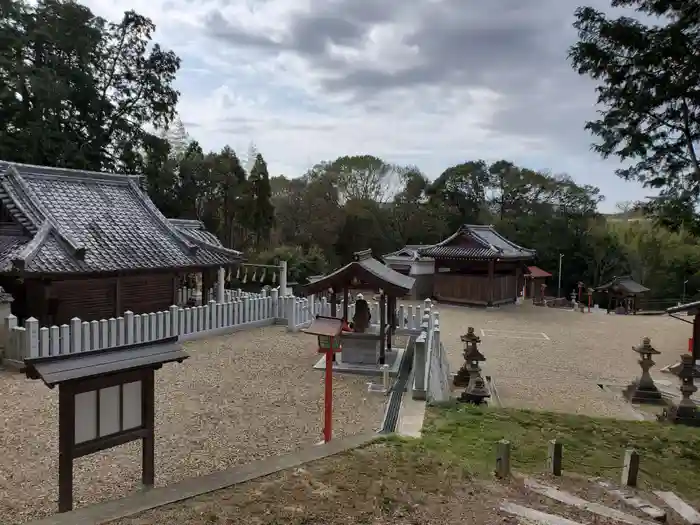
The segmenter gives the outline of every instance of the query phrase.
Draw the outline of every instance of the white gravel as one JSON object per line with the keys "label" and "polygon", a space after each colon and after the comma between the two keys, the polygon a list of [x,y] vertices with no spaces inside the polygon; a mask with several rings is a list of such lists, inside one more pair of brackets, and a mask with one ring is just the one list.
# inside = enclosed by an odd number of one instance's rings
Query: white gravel
{"label": "white gravel", "polygon": [[[168,364],[156,373],[156,485],[163,485],[221,470],[234,465],[295,450],[321,440],[323,400],[323,373],[311,368],[318,358],[312,336],[289,333],[282,327],[270,327],[187,343],[191,357],[182,364]],[[2,415],[0,473],[0,523],[20,523],[56,512],[57,493],[57,391],[50,390],[38,381],[29,381],[18,373],[2,372],[0,376],[0,411]],[[74,464],[74,503],[76,507],[123,496],[140,486],[140,443],[130,444],[79,459]],[[334,437],[379,429],[385,408],[386,396],[367,393],[367,378],[335,374],[334,379]]]}
{"label": "white gravel", "polygon": [[463,363],[460,335],[466,332],[468,326],[473,326],[483,342],[479,347],[487,359],[483,366],[484,374],[493,376],[504,406],[556,411],[627,419],[634,417],[627,403],[598,387],[598,383],[624,386],[640,375],[639,356],[631,348],[639,344],[644,336],[650,337],[653,345],[662,354],[654,357],[656,364],[652,371],[653,378],[669,380],[673,377],[659,372],[660,367],[677,362],[681,353],[686,352],[692,326],[667,316],[633,316],[579,313],[525,304],[519,307],[512,305],[493,310],[437,305],[440,312],[441,339],[447,349],[452,373],[456,372]]}

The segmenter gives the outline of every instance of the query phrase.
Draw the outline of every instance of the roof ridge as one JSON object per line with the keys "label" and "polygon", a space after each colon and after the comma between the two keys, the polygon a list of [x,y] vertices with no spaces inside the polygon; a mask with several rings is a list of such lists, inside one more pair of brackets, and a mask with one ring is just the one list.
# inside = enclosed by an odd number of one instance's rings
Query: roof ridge
{"label": "roof ridge", "polygon": [[166,217],[156,208],[154,204],[136,184],[133,179],[129,179],[129,186],[131,190],[137,197],[139,202],[158,222],[164,230],[167,233],[179,244],[192,254],[197,252],[199,245],[193,243],[172,225]]}
{"label": "roof ridge", "polygon": [[[9,167],[15,167],[32,168],[42,170],[31,175],[37,177],[48,177],[69,178],[85,180],[110,180],[124,182],[135,179],[141,179],[141,175],[128,174],[113,172],[106,172],[49,166],[45,166],[9,161],[5,161]],[[56,173],[45,173],[51,171]]]}
{"label": "roof ridge", "polygon": [[84,245],[80,243],[68,232],[62,231],[59,225],[26,182],[16,168],[14,164],[10,164],[8,169],[14,176],[20,189],[25,195],[43,218],[45,220],[38,229],[37,234],[44,226],[44,222],[49,223],[58,236],[70,249],[73,253],[75,257],[81,260],[85,258],[86,249]]}

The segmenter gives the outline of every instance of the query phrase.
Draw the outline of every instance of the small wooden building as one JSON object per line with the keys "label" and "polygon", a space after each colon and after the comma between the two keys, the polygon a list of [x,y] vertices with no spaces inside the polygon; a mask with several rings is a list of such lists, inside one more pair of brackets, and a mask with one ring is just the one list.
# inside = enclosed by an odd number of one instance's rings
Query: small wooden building
{"label": "small wooden building", "polygon": [[528,266],[527,271],[524,276],[524,280],[525,284],[524,289],[524,298],[532,299],[534,303],[538,304],[544,299],[543,294],[543,290],[546,286],[546,279],[552,276],[552,274],[536,266]]}
{"label": "small wooden building", "polygon": [[621,313],[631,313],[635,314],[639,308],[639,296],[651,290],[650,289],[635,281],[628,274],[627,276],[615,277],[609,282],[597,287],[595,291],[604,293],[607,298],[607,312],[614,311]]}
{"label": "small wooden building", "polygon": [[396,272],[409,276],[415,279],[415,284],[409,297],[415,300],[421,300],[433,296],[433,282],[435,270],[435,263],[433,259],[429,257],[422,257],[417,251],[430,245],[406,245],[401,249],[383,256],[384,263]]}
{"label": "small wooden building", "polygon": [[490,225],[464,225],[450,237],[435,245],[419,249],[419,256],[433,258],[435,266],[435,273],[433,279],[433,294],[436,299],[455,303],[490,306],[515,302],[521,290],[525,263],[534,259],[536,255],[535,251],[521,247],[502,236]]}
{"label": "small wooden building", "polygon": [[161,311],[175,303],[180,279],[184,274],[201,273],[204,290],[214,284],[218,268],[236,266],[243,257],[240,252],[226,248],[197,221],[167,220],[138,185],[139,177],[24,165],[0,161],[0,286],[13,296],[12,311],[21,322],[32,315],[43,325],[67,323],[73,317],[90,320],[121,316],[127,310],[137,313]]}

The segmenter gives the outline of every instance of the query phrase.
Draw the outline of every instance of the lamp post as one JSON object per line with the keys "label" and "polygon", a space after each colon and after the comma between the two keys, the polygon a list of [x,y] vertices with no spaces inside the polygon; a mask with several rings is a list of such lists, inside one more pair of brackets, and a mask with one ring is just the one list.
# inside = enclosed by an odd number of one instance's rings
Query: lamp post
{"label": "lamp post", "polygon": [[564,256],[565,255],[560,253],[559,256],[558,280],[558,287],[557,298],[561,297],[561,289],[562,269],[562,260]]}

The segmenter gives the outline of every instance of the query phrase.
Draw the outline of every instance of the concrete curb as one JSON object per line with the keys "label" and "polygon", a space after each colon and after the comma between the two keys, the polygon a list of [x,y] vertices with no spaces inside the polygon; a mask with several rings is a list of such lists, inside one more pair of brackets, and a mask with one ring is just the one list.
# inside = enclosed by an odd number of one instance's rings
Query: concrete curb
{"label": "concrete curb", "polygon": [[360,447],[380,438],[377,433],[371,432],[336,439],[327,444],[309,446],[293,453],[261,460],[204,476],[187,479],[181,482],[133,494],[121,499],[108,501],[30,522],[26,525],[99,525],[166,505],[192,498],[204,494],[216,491],[284,470]]}

